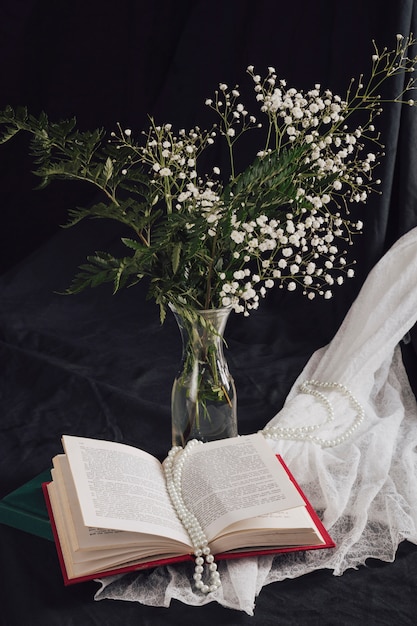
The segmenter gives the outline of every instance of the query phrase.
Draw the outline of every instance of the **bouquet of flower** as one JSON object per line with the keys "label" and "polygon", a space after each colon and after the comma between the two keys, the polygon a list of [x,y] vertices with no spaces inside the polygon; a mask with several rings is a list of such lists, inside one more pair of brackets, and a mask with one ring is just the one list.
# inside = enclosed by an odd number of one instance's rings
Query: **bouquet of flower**
{"label": "bouquet of flower", "polygon": [[[292,291],[299,288],[308,298],[331,297],[333,288],[355,274],[346,250],[355,235],[362,231],[362,222],[350,219],[350,203],[364,203],[380,182],[373,177],[383,149],[375,123],[383,103],[379,91],[384,80],[414,71],[417,57],[408,56],[416,40],[398,35],[395,49],[379,51],[375,44],[369,79],[352,80],[343,99],[317,84],[307,92],[287,87],[285,80],[279,80],[273,66],[268,68],[263,78],[252,65],[246,70],[254,85],[256,116],[243,102],[238,88],[223,84],[206,103],[217,119],[210,129],[174,130],[170,123],[159,125],[151,118],[150,128],[135,140],[132,131],[119,126],[109,135],[103,130],[79,132],[75,119],[57,123],[50,122],[45,114],[35,119],[24,107],[15,110],[8,106],[0,115],[1,142],[7,141],[20,130],[31,134],[31,149],[42,187],[54,179],[83,180],[97,187],[103,195],[98,204],[70,210],[69,226],[85,218],[108,218],[123,223],[128,229],[122,240],[127,253],[119,259],[107,252],[94,253],[80,269],[68,291],[72,293],[107,281],[113,282],[115,291],[149,277],[149,294],[160,306],[163,321],[168,303],[180,309],[209,309],[229,306],[247,315],[274,284]],[[225,176],[215,164],[208,173],[199,171],[202,158],[218,142],[223,141],[230,161]],[[236,171],[236,151],[243,134],[256,133],[259,143],[250,165],[242,171]],[[409,95],[416,81],[412,77],[392,102],[414,104]]]}

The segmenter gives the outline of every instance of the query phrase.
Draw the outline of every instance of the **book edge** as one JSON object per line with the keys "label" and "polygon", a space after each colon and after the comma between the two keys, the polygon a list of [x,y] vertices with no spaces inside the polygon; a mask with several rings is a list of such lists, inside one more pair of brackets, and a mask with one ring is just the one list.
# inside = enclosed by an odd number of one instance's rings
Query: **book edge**
{"label": "book edge", "polygon": [[84,582],[114,575],[118,575],[143,569],[148,569],[164,565],[187,561],[193,561],[193,556],[189,554],[162,559],[156,559],[142,563],[138,563],[119,567],[101,572],[94,573],[72,578],[69,579],[55,523],[48,491],[47,487],[49,483],[43,483],[42,488],[45,499],[47,509],[51,522],[51,526],[60,565],[65,585],[69,585]]}
{"label": "book edge", "polygon": [[43,509],[39,508],[33,500],[34,492],[40,490],[42,484],[50,475],[50,470],[44,470],[44,471],[4,496],[0,501],[0,524],[5,525],[50,541],[54,541],[50,520],[45,504],[41,495],[40,504],[43,503]]}
{"label": "book edge", "polygon": [[[281,455],[277,454],[276,457],[283,467],[292,483],[299,493],[303,499],[305,503],[306,508],[310,516],[317,527],[324,540],[325,544],[316,547],[323,547],[332,548],[336,547],[336,545],[329,533],[318,516],[318,515],[293,475],[286,464]],[[311,548],[305,548],[308,549],[313,549]]]}

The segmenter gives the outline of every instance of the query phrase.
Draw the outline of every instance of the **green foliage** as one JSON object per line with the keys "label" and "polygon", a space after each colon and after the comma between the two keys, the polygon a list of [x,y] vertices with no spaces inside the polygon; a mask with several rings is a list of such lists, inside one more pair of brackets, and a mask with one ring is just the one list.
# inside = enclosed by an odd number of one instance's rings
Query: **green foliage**
{"label": "green foliage", "polygon": [[233,201],[236,207],[245,203],[249,213],[256,216],[262,211],[266,211],[271,207],[288,205],[290,200],[295,199],[298,185],[296,179],[303,171],[307,171],[308,166],[303,164],[303,157],[307,152],[305,144],[290,150],[286,148],[273,152],[267,158],[257,158],[252,165],[242,172],[226,191],[233,194]]}
{"label": "green foliage", "polygon": [[[205,101],[220,121],[209,130],[193,129],[175,134],[170,123],[158,127],[153,119],[140,144],[133,139],[130,129],[79,131],[75,118],[52,123],[44,112],[36,118],[23,107],[6,107],[0,114],[0,144],[10,141],[20,132],[29,136],[34,168],[42,189],[55,180],[82,181],[98,190],[98,200],[90,206],[70,208],[66,228],[86,219],[111,219],[123,224],[127,231],[120,240],[126,251],[120,258],[106,252],[95,252],[80,268],[66,293],[74,293],[109,282],[115,290],[134,285],[145,277],[149,279],[148,297],[158,303],[162,322],[165,318],[167,305],[203,309],[232,305],[240,313],[256,308],[267,289],[278,283],[291,291],[298,287],[310,298],[317,294],[330,298],[332,285],[342,285],[345,276],[354,276],[344,250],[363,224],[350,222],[348,203],[364,203],[374,189],[373,170],[378,166],[381,144],[375,123],[383,104],[377,92],[385,80],[415,70],[417,57],[407,57],[416,40],[398,35],[395,50],[374,51],[369,79],[352,80],[344,99],[316,85],[306,92],[287,87],[270,66],[264,80],[249,66],[247,71],[254,83],[255,98],[263,124],[241,103],[239,90],[220,83],[213,100]],[[216,141],[222,141],[228,151],[230,176],[223,180],[218,166],[209,175],[199,172],[199,157]],[[250,166],[236,173],[235,153],[238,140],[249,131],[262,139]],[[412,77],[392,102],[414,106],[415,101],[407,98],[415,83]],[[359,111],[362,123],[355,127],[351,121]]]}

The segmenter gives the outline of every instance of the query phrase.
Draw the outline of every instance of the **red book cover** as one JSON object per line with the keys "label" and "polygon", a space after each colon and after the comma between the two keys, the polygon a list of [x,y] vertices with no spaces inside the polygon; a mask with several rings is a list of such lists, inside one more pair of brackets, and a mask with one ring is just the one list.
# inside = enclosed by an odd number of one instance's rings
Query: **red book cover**
{"label": "red book cover", "polygon": [[[67,573],[53,514],[46,483],[42,483],[42,487],[48,513],[56,546],[59,561],[65,585],[73,584],[106,577],[154,567],[188,561],[194,561],[194,556],[191,554],[185,554],[181,556],[147,561],[146,563],[132,564],[116,567],[118,568],[69,579]],[[221,553],[215,555],[216,560],[233,559],[299,551],[328,548],[334,548],[335,544],[308,500],[279,454],[277,458],[287,473],[291,481],[303,499],[307,510],[323,539],[325,543],[316,545],[307,545],[286,547],[268,548],[256,550],[245,550]]]}

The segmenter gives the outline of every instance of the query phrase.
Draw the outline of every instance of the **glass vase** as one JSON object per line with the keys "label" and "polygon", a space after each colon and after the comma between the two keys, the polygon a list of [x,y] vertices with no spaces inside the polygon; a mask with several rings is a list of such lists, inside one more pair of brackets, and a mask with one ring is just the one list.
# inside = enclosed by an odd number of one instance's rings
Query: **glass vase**
{"label": "glass vase", "polygon": [[172,423],[172,444],[183,446],[191,439],[197,439],[205,442],[237,436],[237,400],[235,386],[224,355],[224,332],[231,308],[205,310],[177,309],[171,306],[181,334],[182,342],[182,355],[181,366],[173,384],[171,401]]}

